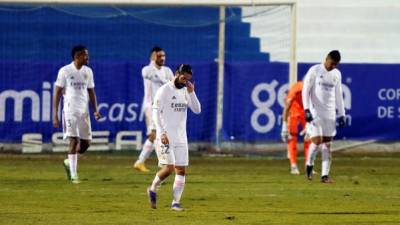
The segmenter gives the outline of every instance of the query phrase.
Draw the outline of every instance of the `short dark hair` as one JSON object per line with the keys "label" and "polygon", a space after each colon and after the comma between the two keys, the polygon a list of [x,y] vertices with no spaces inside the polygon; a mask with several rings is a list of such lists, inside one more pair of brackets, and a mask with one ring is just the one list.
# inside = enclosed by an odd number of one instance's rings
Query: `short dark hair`
{"label": "short dark hair", "polygon": [[87,50],[87,48],[85,46],[81,45],[77,45],[73,47],[71,53],[72,59],[74,59],[75,54],[82,51]]}
{"label": "short dark hair", "polygon": [[328,57],[329,57],[336,62],[340,62],[341,58],[340,52],[337,50],[331,50],[333,51],[329,52]]}
{"label": "short dark hair", "polygon": [[164,50],[162,48],[158,46],[154,46],[151,51],[151,53],[155,52],[159,52]]}
{"label": "short dark hair", "polygon": [[177,71],[180,75],[181,74],[187,73],[192,74],[192,69],[190,65],[188,64],[180,64],[182,65],[178,66]]}

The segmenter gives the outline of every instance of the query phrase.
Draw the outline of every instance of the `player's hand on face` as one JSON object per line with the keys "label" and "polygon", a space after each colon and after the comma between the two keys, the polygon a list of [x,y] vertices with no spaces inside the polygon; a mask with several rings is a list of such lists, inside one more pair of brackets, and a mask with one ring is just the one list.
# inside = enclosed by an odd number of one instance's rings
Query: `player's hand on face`
{"label": "player's hand on face", "polygon": [[59,121],[58,116],[55,116],[53,119],[53,126],[54,128],[58,128],[59,126]]}
{"label": "player's hand on face", "polygon": [[161,136],[161,140],[162,144],[166,145],[169,144],[169,140],[166,133],[163,133]]}
{"label": "player's hand on face", "polygon": [[95,113],[94,111],[94,116],[96,120],[99,120],[101,118],[101,114],[97,111]]}
{"label": "player's hand on face", "polygon": [[186,84],[187,89],[189,93],[192,93],[194,90],[195,86],[194,85],[194,81],[193,83],[189,81],[187,81]]}

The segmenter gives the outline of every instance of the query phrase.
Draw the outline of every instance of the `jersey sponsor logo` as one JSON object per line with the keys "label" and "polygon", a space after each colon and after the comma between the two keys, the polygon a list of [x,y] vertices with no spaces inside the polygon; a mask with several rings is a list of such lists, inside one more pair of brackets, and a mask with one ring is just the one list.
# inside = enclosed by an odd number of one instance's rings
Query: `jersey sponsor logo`
{"label": "jersey sponsor logo", "polygon": [[332,89],[335,85],[330,83],[324,82],[321,82],[317,83],[321,86],[322,86],[326,89]]}
{"label": "jersey sponsor logo", "polygon": [[186,112],[187,108],[187,104],[185,103],[171,103],[171,108],[172,108],[174,112]]}
{"label": "jersey sponsor logo", "polygon": [[82,90],[86,89],[86,82],[72,82],[71,80],[70,85],[71,86],[76,90]]}

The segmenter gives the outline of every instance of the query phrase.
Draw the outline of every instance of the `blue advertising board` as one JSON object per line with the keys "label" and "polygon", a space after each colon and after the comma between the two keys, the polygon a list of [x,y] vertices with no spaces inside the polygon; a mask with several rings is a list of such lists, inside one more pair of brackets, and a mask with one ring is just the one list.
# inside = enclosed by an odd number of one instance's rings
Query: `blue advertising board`
{"label": "blue advertising board", "polygon": [[[222,140],[255,141],[279,141],[280,134],[281,115],[288,86],[287,81],[288,67],[287,63],[252,63],[227,63],[225,72]],[[341,64],[339,69],[341,70],[348,126],[338,130],[337,138],[366,140],[370,139],[387,140],[400,140],[400,65],[380,64]],[[61,131],[52,127],[52,96],[58,69],[66,63],[19,61],[1,61],[0,66],[0,141],[7,143],[20,143],[22,135],[26,133],[42,133],[44,142],[49,142],[53,133]],[[92,128],[96,131],[110,130],[110,141],[113,141],[117,132],[135,130],[145,131],[145,125],[141,111],[143,92],[143,82],[140,72],[145,63],[125,62],[96,61],[91,64],[94,73],[96,89],[102,119],[98,122],[92,121]],[[193,62],[196,92],[202,105],[202,112],[199,116],[189,112],[188,125],[189,140],[211,142],[215,140],[217,101],[217,65],[213,63],[199,63]],[[298,69],[300,79],[307,71],[311,64],[300,64]],[[176,67],[177,63],[170,67]]]}

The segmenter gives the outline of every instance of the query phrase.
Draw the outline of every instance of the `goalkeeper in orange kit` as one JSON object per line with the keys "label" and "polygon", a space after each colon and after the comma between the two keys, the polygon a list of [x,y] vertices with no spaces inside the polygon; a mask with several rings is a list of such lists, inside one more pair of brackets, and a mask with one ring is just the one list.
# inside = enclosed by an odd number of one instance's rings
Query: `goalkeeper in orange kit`
{"label": "goalkeeper in orange kit", "polygon": [[[298,136],[299,132],[302,136],[305,132],[306,125],[304,109],[302,102],[302,94],[303,82],[299,81],[290,87],[288,94],[285,101],[285,106],[283,112],[283,119],[281,135],[283,141],[288,143],[288,159],[289,157],[291,167],[290,172],[292,174],[300,174],[297,164],[297,146]],[[306,163],[308,153],[308,149],[310,142],[309,140],[304,140],[304,158]],[[301,126],[301,130],[298,129],[299,125]]]}

